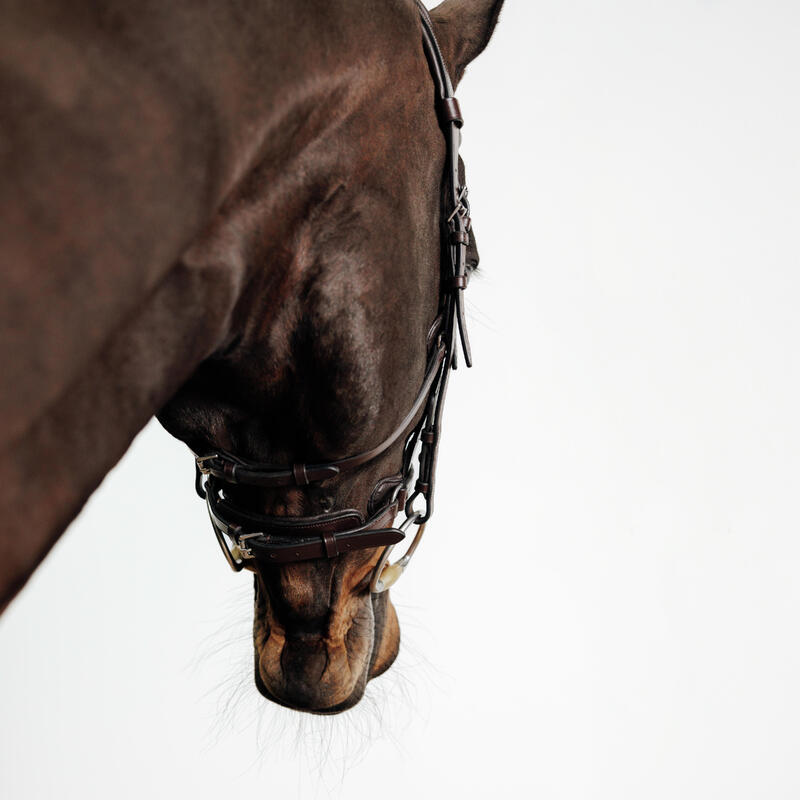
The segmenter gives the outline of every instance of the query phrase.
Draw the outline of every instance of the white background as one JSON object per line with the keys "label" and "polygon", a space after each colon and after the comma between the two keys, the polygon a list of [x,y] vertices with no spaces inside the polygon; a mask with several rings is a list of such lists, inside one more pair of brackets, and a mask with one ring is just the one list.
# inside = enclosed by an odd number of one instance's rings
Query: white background
{"label": "white background", "polygon": [[491,47],[470,69],[459,93],[467,120],[463,141],[484,273],[469,290],[476,369],[455,374],[448,399],[435,518],[416,563],[395,591],[405,640],[400,660],[354,711],[332,719],[294,714],[262,701],[251,684],[251,583],[226,569],[193,486],[189,453],[153,423],[141,436],[0,623],[0,795],[4,798],[436,797],[628,800],[800,797],[800,702],[798,482],[800,475],[798,274],[800,6],[791,2],[508,2]]}

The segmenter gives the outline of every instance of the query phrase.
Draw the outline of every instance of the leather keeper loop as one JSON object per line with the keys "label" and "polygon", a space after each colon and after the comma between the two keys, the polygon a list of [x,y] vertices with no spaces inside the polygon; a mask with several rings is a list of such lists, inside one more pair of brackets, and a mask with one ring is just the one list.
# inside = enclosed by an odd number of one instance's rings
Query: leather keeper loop
{"label": "leather keeper loop", "polygon": [[292,470],[295,482],[299,486],[305,486],[309,485],[309,480],[305,464],[293,464]]}
{"label": "leather keeper loop", "polygon": [[322,538],[327,558],[331,559],[339,555],[339,551],[336,539],[334,534],[328,531],[322,531]]}
{"label": "leather keeper loop", "polygon": [[441,100],[441,114],[442,120],[448,123],[453,123],[460,129],[464,123],[459,104],[455,97],[448,97]]}
{"label": "leather keeper loop", "polygon": [[451,244],[457,244],[470,245],[470,240],[469,233],[465,230],[466,231],[456,230],[452,230],[449,235],[449,240]]}
{"label": "leather keeper loop", "polygon": [[426,496],[428,491],[429,491],[430,485],[429,483],[421,481],[422,480],[417,480],[415,486],[415,490],[419,492]]}
{"label": "leather keeper loop", "polygon": [[433,444],[435,441],[435,432],[431,430],[424,430],[421,436],[421,441],[426,444]]}
{"label": "leather keeper loop", "polygon": [[231,482],[235,482],[235,474],[234,472],[236,465],[230,461],[225,460],[223,467],[223,473],[226,479]]}
{"label": "leather keeper loop", "polygon": [[468,275],[461,275],[452,277],[448,281],[448,287],[452,290],[466,289],[468,284]]}

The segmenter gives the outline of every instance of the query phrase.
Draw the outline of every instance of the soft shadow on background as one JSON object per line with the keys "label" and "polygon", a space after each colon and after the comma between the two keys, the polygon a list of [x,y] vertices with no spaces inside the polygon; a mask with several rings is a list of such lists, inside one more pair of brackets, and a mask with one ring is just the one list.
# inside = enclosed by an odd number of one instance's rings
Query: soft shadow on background
{"label": "soft shadow on background", "polygon": [[798,289],[800,7],[788,2],[508,2],[492,44],[468,71],[459,95],[466,120],[463,146],[484,273],[469,290],[476,368],[455,374],[448,397],[435,517],[412,568],[395,591],[405,643],[398,663],[351,713],[330,720],[296,715],[266,703],[251,686],[251,582],[227,570],[193,489],[191,455],[151,423],[0,622],[0,796],[7,798],[298,797],[435,796],[634,800],[792,798],[800,796],[800,651],[796,621],[800,605]]}

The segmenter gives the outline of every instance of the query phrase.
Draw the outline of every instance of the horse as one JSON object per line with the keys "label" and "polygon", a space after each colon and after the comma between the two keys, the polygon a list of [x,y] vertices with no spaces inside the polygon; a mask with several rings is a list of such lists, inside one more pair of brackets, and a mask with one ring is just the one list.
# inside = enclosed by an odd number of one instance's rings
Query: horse
{"label": "horse", "polygon": [[[267,0],[201,7],[183,0],[165,4],[8,2],[0,34],[2,208],[0,250],[3,254],[0,503],[5,524],[0,538],[0,608],[8,605],[135,436],[153,415],[196,454],[237,454],[225,476],[248,464],[295,464],[293,482],[229,485],[223,495],[249,512],[290,522],[340,512],[366,521],[375,507],[400,509],[398,468],[406,462],[407,437],[391,435],[412,408],[420,419],[418,396],[427,378],[442,286],[442,184],[448,155],[429,54],[421,45],[427,13],[413,0],[317,0],[288,4]],[[301,711],[336,714],[358,703],[369,680],[388,670],[399,650],[400,626],[388,592],[374,592],[376,567],[387,553],[387,519],[382,519],[383,544],[277,564],[246,565],[255,577],[254,668],[256,687],[266,698]],[[503,0],[444,0],[426,19],[453,85],[489,43]],[[353,469],[312,481],[297,465],[333,462],[344,454],[369,452],[387,440],[386,448]],[[330,548],[337,535],[326,533],[320,546]],[[471,269],[478,262],[470,233]]]}

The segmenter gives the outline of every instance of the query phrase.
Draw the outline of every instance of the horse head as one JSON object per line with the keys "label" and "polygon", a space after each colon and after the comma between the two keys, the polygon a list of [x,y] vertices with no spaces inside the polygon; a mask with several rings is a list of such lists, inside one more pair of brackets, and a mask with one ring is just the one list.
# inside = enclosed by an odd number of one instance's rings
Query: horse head
{"label": "horse head", "polygon": [[[437,106],[437,87],[423,49],[420,11],[413,2],[392,2],[371,15],[331,5],[320,20],[306,19],[307,26],[320,25],[316,47],[299,54],[289,40],[274,45],[286,47],[287,84],[275,113],[276,124],[257,161],[202,234],[184,253],[185,264],[241,275],[230,312],[223,340],[159,414],[162,424],[197,454],[216,454],[220,489],[214,500],[238,511],[238,520],[270,518],[278,526],[285,523],[290,544],[293,524],[325,533],[307,546],[334,550],[296,559],[244,558],[247,548],[240,540],[231,558],[255,574],[255,682],[263,696],[290,707],[321,713],[344,711],[360,700],[368,680],[386,671],[398,654],[399,620],[387,592],[375,592],[375,568],[385,548],[337,545],[336,530],[360,528],[388,530],[402,506],[408,435],[426,411],[421,386],[440,371],[442,262],[442,187],[448,150]],[[431,13],[433,30],[454,83],[489,40],[502,0],[447,0]],[[336,463],[349,454],[367,453],[388,442],[383,449],[349,468],[309,477],[307,465]],[[261,465],[295,465],[289,469],[250,470],[258,480],[234,480],[235,471]],[[410,408],[416,412],[404,430]]]}

